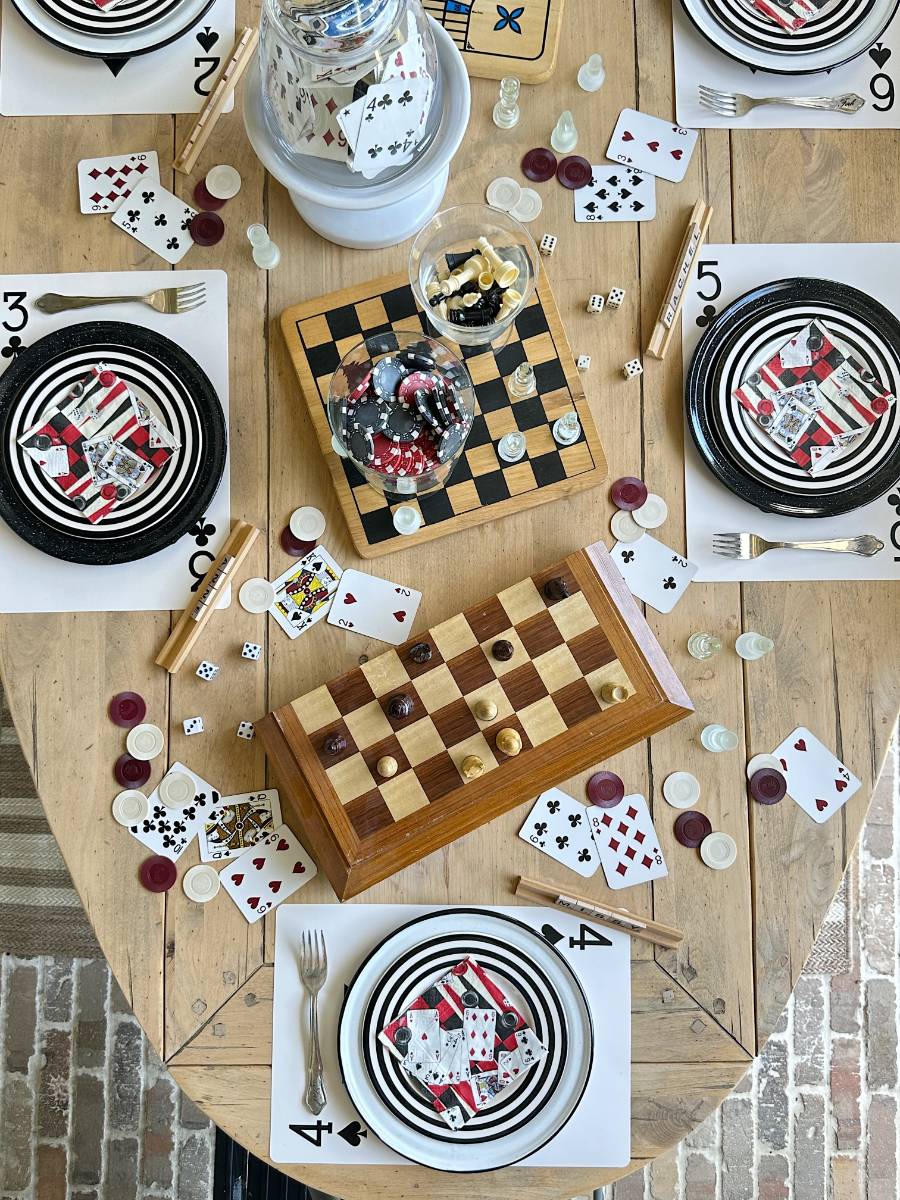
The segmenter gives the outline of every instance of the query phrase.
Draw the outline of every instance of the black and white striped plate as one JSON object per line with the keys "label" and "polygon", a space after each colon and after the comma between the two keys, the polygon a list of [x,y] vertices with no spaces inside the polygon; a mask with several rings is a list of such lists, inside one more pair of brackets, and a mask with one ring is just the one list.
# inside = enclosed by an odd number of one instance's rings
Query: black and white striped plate
{"label": "black and white striped plate", "polygon": [[201,19],[215,0],[124,0],[112,10],[103,11],[89,0],[12,0],[22,17],[38,34],[59,47],[89,57],[131,57],[153,51],[179,38]]}
{"label": "black and white striped plate", "polygon": [[[566,961],[536,930],[506,915],[478,909],[452,909],[413,920],[388,937],[362,963],[347,992],[339,1023],[338,1053],[345,1086],[362,1119],[389,1147],[410,1160],[440,1170],[454,1172],[488,1171],[509,1165],[535,1152],[560,1131],[578,1107],[590,1074],[593,1056],[593,1034],[589,1008],[580,984]],[[450,1130],[424,1095],[378,1038],[378,1033],[435,979],[470,954],[503,986],[549,1052],[518,1086],[511,1088],[459,1130]]]}
{"label": "black and white striped plate", "polygon": [[687,375],[685,396],[688,426],[702,458],[725,487],[763,511],[801,517],[831,517],[866,505],[888,491],[900,477],[900,403],[894,404],[849,452],[814,478],[765,435],[734,398],[733,392],[757,366],[771,358],[790,338],[815,318],[849,346],[895,396],[900,396],[900,323],[879,301],[848,285],[820,279],[794,278],[769,283],[738,298],[715,319],[698,344]]}
{"label": "black and white striped plate", "polygon": [[[180,538],[206,509],[220,482],[226,459],[226,428],[223,412],[212,383],[197,363],[182,348],[164,336],[137,325],[120,322],[86,322],[55,331],[21,352],[0,378],[0,517],[23,539],[48,554],[67,561],[100,565],[136,561],[162,549]],[[137,492],[92,526],[16,442],[97,362],[108,364],[159,417],[182,446]]]}
{"label": "black and white striped plate", "polygon": [[682,5],[690,20],[704,37],[724,53],[751,67],[775,73],[800,74],[827,71],[864,53],[882,36],[898,8],[898,0],[836,0],[797,32],[789,33],[741,0],[682,0]]}

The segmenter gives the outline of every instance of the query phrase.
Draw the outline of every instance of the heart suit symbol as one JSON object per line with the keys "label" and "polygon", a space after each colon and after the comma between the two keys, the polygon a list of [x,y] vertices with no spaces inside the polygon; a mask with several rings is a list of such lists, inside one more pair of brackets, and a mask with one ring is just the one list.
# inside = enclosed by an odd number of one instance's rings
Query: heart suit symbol
{"label": "heart suit symbol", "polygon": [[407,614],[405,610],[400,610],[393,613],[395,620],[402,623],[405,619]]}
{"label": "heart suit symbol", "polygon": [[806,752],[807,748],[805,741],[802,737],[793,745],[795,749],[802,752]]}
{"label": "heart suit symbol", "polygon": [[828,806],[827,801],[820,799],[816,799],[816,805],[817,811],[821,812],[825,810]]}
{"label": "heart suit symbol", "polygon": [[344,597],[344,601],[343,601],[345,605],[354,604],[357,602],[356,598],[353,594],[348,592]]}

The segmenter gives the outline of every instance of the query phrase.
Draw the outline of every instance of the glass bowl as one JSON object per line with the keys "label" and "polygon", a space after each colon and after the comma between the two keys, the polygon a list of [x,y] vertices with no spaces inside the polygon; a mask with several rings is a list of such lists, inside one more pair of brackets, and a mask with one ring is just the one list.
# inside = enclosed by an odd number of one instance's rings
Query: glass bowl
{"label": "glass bowl", "polygon": [[[359,342],[346,353],[330,381],[327,408],[334,450],[353,464],[370,486],[386,496],[419,496],[443,487],[463,451],[474,418],[475,396],[471,378],[465,366],[446,346],[416,331],[386,331]],[[389,367],[376,369],[386,359],[392,360]]]}
{"label": "glass bowl", "polygon": [[[538,249],[528,230],[509,214],[483,204],[465,204],[438,212],[414,239],[409,255],[409,280],[418,303],[438,333],[461,345],[475,346],[500,340],[507,334],[516,316],[528,303],[536,285],[540,269]],[[470,309],[466,298],[483,297],[489,308],[508,291],[514,293],[493,320],[484,323],[477,299]],[[473,314],[465,324],[450,319],[450,309],[443,310],[442,302],[458,303],[461,296],[463,306],[456,311]],[[487,274],[476,275],[477,263],[471,264],[473,256],[486,259]],[[464,281],[458,285],[447,276],[454,270],[461,270]],[[445,285],[439,295],[435,294],[443,280]]]}

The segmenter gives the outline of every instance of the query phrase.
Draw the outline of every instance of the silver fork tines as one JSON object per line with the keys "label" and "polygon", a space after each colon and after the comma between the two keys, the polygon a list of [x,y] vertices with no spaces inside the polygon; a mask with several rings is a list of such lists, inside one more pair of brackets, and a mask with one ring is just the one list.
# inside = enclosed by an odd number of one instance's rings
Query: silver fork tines
{"label": "silver fork tines", "polygon": [[175,289],[175,313],[181,313],[190,311],[204,304],[206,299],[206,286],[204,282],[200,281],[194,284],[181,286]]}
{"label": "silver fork tines", "polygon": [[753,533],[720,533],[713,535],[713,552],[719,556],[744,561],[754,559],[773,549],[791,549],[816,550],[837,553],[849,553],[870,558],[884,548],[884,543],[873,535],[868,534],[845,538],[793,541],[771,541]]}
{"label": "silver fork tines", "polygon": [[299,970],[301,978],[309,994],[308,1020],[309,1026],[309,1054],[305,1100],[306,1107],[317,1116],[325,1106],[326,1102],[318,1027],[317,996],[327,978],[327,956],[324,936],[321,930],[311,931],[303,930],[299,954]]}

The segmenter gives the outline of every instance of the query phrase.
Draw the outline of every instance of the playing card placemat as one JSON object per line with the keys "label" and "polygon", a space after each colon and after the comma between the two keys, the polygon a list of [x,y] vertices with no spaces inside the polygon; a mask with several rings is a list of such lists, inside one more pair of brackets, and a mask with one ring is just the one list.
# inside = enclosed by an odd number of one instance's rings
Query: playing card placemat
{"label": "playing card placemat", "polygon": [[[900,486],[869,505],[839,516],[803,520],[761,511],[723,486],[703,462],[686,427],[684,436],[687,557],[698,566],[697,581],[884,579],[900,579]],[[892,244],[769,245],[706,245],[699,255],[697,269],[687,288],[682,321],[683,360],[686,373],[699,340],[716,315],[745,292],[766,282],[793,277],[813,277],[842,282],[868,293],[892,312],[900,311],[900,246]],[[753,532],[771,540],[823,539],[873,534],[885,544],[884,550],[869,558],[851,554],[775,550],[747,562],[713,555],[712,535],[724,532]]]}
{"label": "playing card placemat", "polygon": [[[435,906],[355,905],[287,905],[279,910],[276,919],[275,984],[273,1023],[270,1155],[274,1162],[410,1166],[361,1124],[342,1083],[337,1054],[337,1031],[344,989],[370,950],[400,925],[441,908]],[[626,935],[589,925],[556,909],[511,906],[487,909],[516,919],[539,931],[571,965],[584,990],[590,1008],[594,1035],[594,1062],[584,1095],[569,1122],[549,1143],[518,1166],[595,1167],[625,1165],[630,1154],[630,941]],[[307,997],[297,970],[297,950],[303,930],[322,930],[328,954],[328,979],[319,997],[319,1022],[327,1105],[317,1118],[302,1104],[308,1048],[304,1034]]]}
{"label": "playing card placemat", "polygon": [[[900,98],[897,94],[900,62],[900,14],[895,16],[882,38],[867,53],[826,73],[811,75],[779,75],[756,70],[731,58],[704,39],[685,14],[679,0],[672,4],[677,118],[681,124],[695,128],[823,128],[858,129],[900,127]],[[742,118],[723,118],[699,104],[698,84],[716,89],[756,96],[840,95],[853,92],[866,100],[863,108],[852,116],[828,111],[770,105],[757,107]]]}
{"label": "playing card placemat", "polygon": [[[227,277],[223,271],[134,272],[0,276],[0,374],[12,363],[19,352],[48,333],[85,322],[111,319],[128,321],[178,341],[207,374],[217,394],[227,423],[229,407],[227,316]],[[0,520],[0,612],[136,611],[182,609],[191,590],[198,586],[218,551],[230,527],[229,467],[227,458],[222,480],[208,510],[179,542],[136,563],[102,566],[65,562],[45,554],[18,537]],[[35,308],[35,299],[49,291],[65,295],[144,295],[157,288],[189,285],[200,281],[206,284],[206,303],[189,313],[166,316],[142,304],[95,307],[50,315]]]}
{"label": "playing card placemat", "polygon": [[[173,114],[198,112],[214,85],[223,62],[230,54],[235,34],[235,0],[217,0],[197,25],[173,42],[156,51],[128,58],[102,59],[73,53],[50,43],[27,25],[10,0],[2,0],[2,28],[0,32],[0,112],[8,116],[38,116],[104,114]],[[233,108],[232,96],[224,111]]]}

